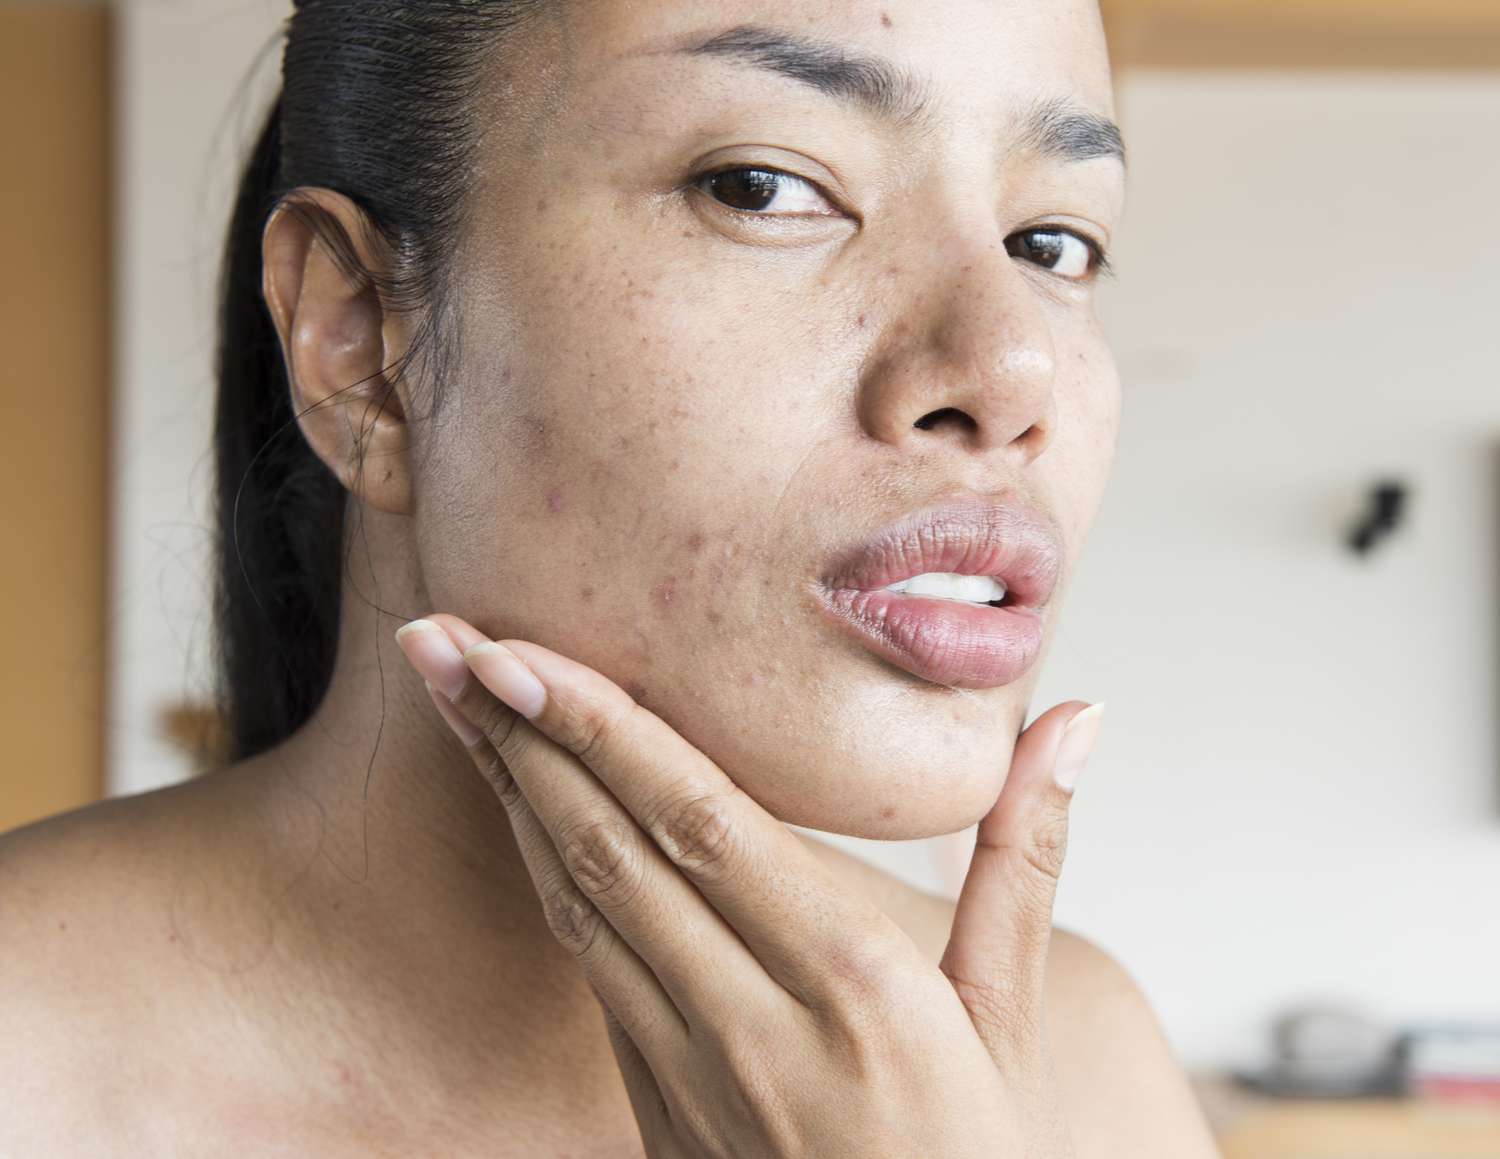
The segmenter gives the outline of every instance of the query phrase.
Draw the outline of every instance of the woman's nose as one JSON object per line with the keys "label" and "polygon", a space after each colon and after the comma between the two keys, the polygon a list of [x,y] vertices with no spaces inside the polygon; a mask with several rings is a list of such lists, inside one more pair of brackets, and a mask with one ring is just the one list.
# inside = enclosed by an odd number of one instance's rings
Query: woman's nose
{"label": "woman's nose", "polygon": [[950,440],[978,453],[1008,447],[1019,468],[1035,460],[1050,442],[1056,419],[1055,352],[1051,329],[1037,290],[997,238],[991,245],[936,248],[916,267],[895,266],[881,290],[883,302],[893,303],[860,378],[860,424],[870,435],[901,449],[915,449],[936,439]]}

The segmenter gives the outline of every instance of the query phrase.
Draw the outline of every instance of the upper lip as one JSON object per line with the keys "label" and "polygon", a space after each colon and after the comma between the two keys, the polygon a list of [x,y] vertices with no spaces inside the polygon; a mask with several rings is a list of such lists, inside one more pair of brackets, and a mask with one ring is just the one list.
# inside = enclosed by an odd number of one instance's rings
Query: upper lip
{"label": "upper lip", "polygon": [[1056,588],[1062,564],[1061,540],[1051,521],[1034,508],[1017,501],[1002,502],[978,497],[963,497],[920,509],[875,532],[862,543],[839,554],[822,580],[831,589],[878,590],[923,573],[946,572],[993,577],[1007,589],[1007,603],[1035,609],[1046,605]]}

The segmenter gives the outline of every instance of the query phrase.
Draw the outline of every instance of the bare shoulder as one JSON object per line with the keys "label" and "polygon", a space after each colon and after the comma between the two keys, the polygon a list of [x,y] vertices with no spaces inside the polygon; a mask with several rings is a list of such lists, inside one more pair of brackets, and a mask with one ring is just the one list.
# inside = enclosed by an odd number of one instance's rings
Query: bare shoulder
{"label": "bare shoulder", "polygon": [[[133,1136],[125,1103],[131,1083],[150,1082],[148,1075],[128,1072],[143,1053],[126,1045],[149,1040],[151,977],[165,964],[140,951],[151,944],[156,912],[146,899],[160,866],[151,843],[139,840],[141,809],[130,801],[110,800],[36,822],[0,835],[0,1026],[0,1103],[9,1108],[0,1118],[0,1154],[82,1153],[105,1137],[124,1152],[149,1141]],[[135,953],[120,953],[127,939],[138,946]]]}
{"label": "bare shoulder", "polygon": [[[1121,963],[1095,943],[1071,931],[1054,927],[1048,957],[1046,1005],[1049,1040],[1079,1159],[1216,1159],[1219,1153],[1201,1109],[1144,993]],[[913,889],[904,894],[899,920],[934,962],[940,959],[955,913],[954,901]]]}
{"label": "bare shoulder", "polygon": [[1159,1159],[1205,1159],[1219,1154],[1199,1104],[1147,998],[1126,969],[1100,946],[1077,934],[1055,927],[1048,960],[1047,1005],[1048,1033],[1079,1156],[1152,1157]]}

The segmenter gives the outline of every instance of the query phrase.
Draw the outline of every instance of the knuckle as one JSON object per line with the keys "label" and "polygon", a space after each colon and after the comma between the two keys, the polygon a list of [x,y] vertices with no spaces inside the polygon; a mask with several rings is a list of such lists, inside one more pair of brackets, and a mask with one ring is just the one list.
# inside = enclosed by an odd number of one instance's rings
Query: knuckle
{"label": "knuckle", "polygon": [[1067,849],[1068,833],[1068,819],[1065,811],[1048,809],[1032,829],[1028,840],[1022,845],[1021,853],[1030,867],[1050,888],[1054,888],[1061,875]]}
{"label": "knuckle", "polygon": [[657,810],[649,829],[653,837],[676,866],[701,875],[721,873],[732,858],[736,843],[731,807],[723,793],[699,793],[674,798]]}
{"label": "knuckle", "polygon": [[592,819],[580,823],[565,832],[562,838],[560,852],[564,865],[584,895],[596,901],[617,905],[627,904],[642,885],[642,859],[640,845],[615,822]]}
{"label": "knuckle", "polygon": [[506,809],[510,811],[523,802],[523,794],[498,753],[491,753],[480,761],[480,773],[496,794]]}
{"label": "knuckle", "polygon": [[904,969],[885,940],[867,934],[848,936],[835,942],[830,948],[826,972],[832,1004],[844,1016],[857,1015],[862,1025],[871,1016],[884,1017],[894,1012],[903,994]]}
{"label": "knuckle", "polygon": [[615,743],[635,707],[633,702],[612,705],[595,696],[565,700],[556,722],[549,730],[556,741],[590,767],[605,756]]}
{"label": "knuckle", "polygon": [[602,941],[605,923],[602,915],[565,874],[549,882],[541,892],[544,914],[549,928],[560,944],[578,958],[588,957]]}
{"label": "knuckle", "polygon": [[524,732],[519,726],[523,719],[497,698],[476,679],[471,678],[453,702],[456,708],[479,729],[502,756],[506,754],[507,748],[514,745]]}

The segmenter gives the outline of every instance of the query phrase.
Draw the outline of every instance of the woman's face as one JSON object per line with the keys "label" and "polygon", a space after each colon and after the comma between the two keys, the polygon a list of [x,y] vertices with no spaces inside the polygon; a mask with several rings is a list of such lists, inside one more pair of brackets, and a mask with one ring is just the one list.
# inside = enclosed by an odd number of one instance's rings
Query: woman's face
{"label": "woman's face", "polygon": [[[1112,92],[1095,0],[657,0],[650,5],[594,0],[561,5],[511,41],[484,122],[469,231],[452,272],[463,345],[433,420],[413,425],[420,560],[431,603],[497,636],[533,640],[603,671],[672,725],[782,821],[860,836],[901,840],[954,831],[982,817],[997,796],[1068,581],[1107,475],[1118,423],[1118,378],[1096,316],[1090,240],[1108,248],[1121,209],[1123,172],[1108,131]],[[885,586],[839,562],[888,524],[956,500],[1000,535],[999,555],[982,563],[978,548],[939,560],[900,547],[888,558],[914,572],[1016,569],[1018,592],[1045,578],[1051,541],[1060,584],[1036,613],[835,589]],[[904,625],[913,653],[838,619],[839,602]],[[880,73],[839,57],[879,59],[914,92],[875,86]],[[949,522],[918,537],[926,546],[960,543],[961,526]],[[912,94],[926,99],[920,115],[899,108]],[[1016,537],[1043,555],[1015,559]]]}

